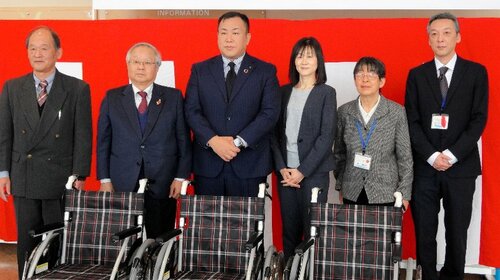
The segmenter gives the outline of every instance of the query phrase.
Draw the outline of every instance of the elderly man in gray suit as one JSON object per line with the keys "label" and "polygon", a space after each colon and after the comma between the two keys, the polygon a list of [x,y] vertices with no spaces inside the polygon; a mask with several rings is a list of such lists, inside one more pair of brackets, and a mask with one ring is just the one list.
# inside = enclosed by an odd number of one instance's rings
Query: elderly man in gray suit
{"label": "elderly man in gray suit", "polygon": [[33,71],[21,77],[7,81],[4,86],[0,98],[0,198],[6,201],[8,195],[13,194],[17,222],[18,242],[17,252],[19,273],[21,279],[26,256],[38,242],[27,234],[29,230],[44,225],[63,221],[62,215],[64,207],[62,199],[68,175],[77,175],[80,179],[74,184],[77,189],[83,188],[83,179],[89,175],[90,169],[92,133],[90,91],[88,84],[78,79],[60,73],[55,66],[56,62],[62,55],[59,36],[50,28],[43,26],[32,30],[26,40],[28,55]]}

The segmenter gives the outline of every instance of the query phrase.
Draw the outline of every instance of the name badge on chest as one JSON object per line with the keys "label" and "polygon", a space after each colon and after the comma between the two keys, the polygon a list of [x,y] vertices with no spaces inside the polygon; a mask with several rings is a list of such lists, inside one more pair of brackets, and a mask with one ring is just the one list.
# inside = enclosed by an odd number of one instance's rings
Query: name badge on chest
{"label": "name badge on chest", "polygon": [[354,167],[355,167],[366,170],[370,170],[371,162],[372,159],[371,156],[365,154],[359,153],[355,153],[354,162]]}
{"label": "name badge on chest", "polygon": [[449,115],[447,114],[433,114],[432,117],[431,125],[431,129],[437,129],[444,130],[448,129],[449,119]]}

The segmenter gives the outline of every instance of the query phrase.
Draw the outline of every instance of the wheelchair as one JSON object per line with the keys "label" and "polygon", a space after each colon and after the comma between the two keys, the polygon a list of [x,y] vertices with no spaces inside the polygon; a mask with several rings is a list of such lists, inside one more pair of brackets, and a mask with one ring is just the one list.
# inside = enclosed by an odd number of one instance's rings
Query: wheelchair
{"label": "wheelchair", "polygon": [[30,232],[33,237],[42,236],[42,241],[33,251],[25,264],[23,279],[124,279],[128,276],[130,255],[133,245],[141,242],[144,198],[143,194],[147,182],[146,178],[140,181],[138,193],[100,192],[73,190],[72,185],[77,177],[71,176],[67,182],[64,198],[65,202],[64,223],[48,225]]}
{"label": "wheelchair", "polygon": [[394,194],[396,199],[395,206],[374,206],[331,204],[316,202],[320,188],[313,188],[312,193],[310,217],[311,217],[310,238],[302,243],[296,248],[294,256],[289,259],[284,271],[284,279],[343,279],[367,280],[380,279],[398,279],[399,271],[399,261],[401,261],[402,199],[402,194],[398,192]]}
{"label": "wheelchair", "polygon": [[260,184],[258,197],[239,197],[196,195],[186,195],[187,189],[190,182],[186,181],[182,184],[181,195],[181,207],[178,228],[163,235],[155,240],[149,239],[144,242],[133,257],[130,279],[152,279],[156,280],[177,279],[281,279],[283,265],[283,253],[277,252],[275,246],[270,246],[265,255],[263,242],[264,230],[264,208],[266,184]]}

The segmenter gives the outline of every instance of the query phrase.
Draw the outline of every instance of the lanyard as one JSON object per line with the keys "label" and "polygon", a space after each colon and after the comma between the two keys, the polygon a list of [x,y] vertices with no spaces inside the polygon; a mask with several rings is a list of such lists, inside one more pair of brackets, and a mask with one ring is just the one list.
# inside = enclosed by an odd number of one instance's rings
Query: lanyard
{"label": "lanyard", "polygon": [[442,97],[442,101],[440,110],[441,114],[443,112],[446,105],[446,95],[443,99]]}
{"label": "lanyard", "polygon": [[374,121],[372,123],[368,133],[367,132],[366,138],[363,138],[362,130],[362,126],[360,121],[358,120],[356,121],[356,125],[361,143],[362,147],[362,152],[364,156],[368,144],[372,134],[375,128],[377,121],[375,118]]}

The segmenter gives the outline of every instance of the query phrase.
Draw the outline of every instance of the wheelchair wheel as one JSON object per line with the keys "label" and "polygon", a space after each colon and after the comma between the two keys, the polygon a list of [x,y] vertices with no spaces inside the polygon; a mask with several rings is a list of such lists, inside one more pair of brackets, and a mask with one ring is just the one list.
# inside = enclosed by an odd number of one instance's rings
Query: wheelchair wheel
{"label": "wheelchair wheel", "polygon": [[[25,264],[22,278],[25,279],[28,277],[29,270],[32,266],[36,266],[34,268],[33,275],[40,273],[47,270],[51,269],[60,263],[61,252],[60,251],[60,244],[61,242],[59,233],[55,233],[51,237],[45,248],[42,248],[42,242],[39,243],[31,253]],[[39,250],[43,250],[41,255],[37,262],[38,263],[33,263],[36,254]]]}
{"label": "wheelchair wheel", "polygon": [[151,239],[147,239],[136,252],[135,251],[133,256],[129,279],[134,280],[147,280],[152,279],[152,271],[151,266],[155,267],[154,266],[154,262],[156,258],[155,252],[156,254],[159,247],[161,249],[161,244]]}
{"label": "wheelchair wheel", "polygon": [[279,253],[274,250],[269,250],[265,260],[269,260],[269,264],[265,264],[264,279],[267,280],[281,280],[283,279],[284,267],[284,259],[283,254],[284,253],[280,252]]}
{"label": "wheelchair wheel", "polygon": [[262,273],[264,262],[264,249],[263,244],[260,244],[260,245],[256,251],[256,255],[254,261],[254,263],[251,274],[251,279],[254,280],[261,280],[262,278]]}
{"label": "wheelchair wheel", "polygon": [[289,279],[293,280],[298,279],[301,267],[300,268],[301,264],[302,257],[296,254],[293,258],[292,264],[290,270],[290,275]]}

